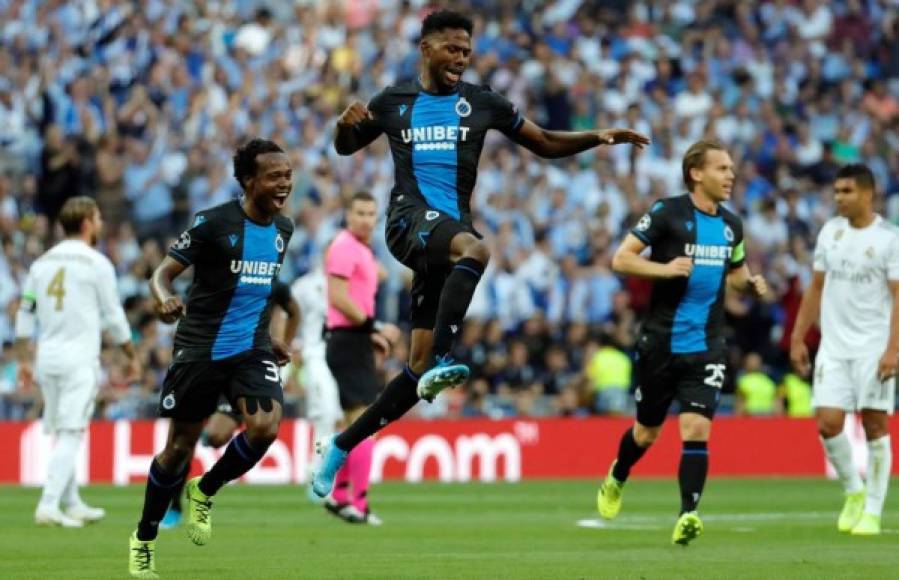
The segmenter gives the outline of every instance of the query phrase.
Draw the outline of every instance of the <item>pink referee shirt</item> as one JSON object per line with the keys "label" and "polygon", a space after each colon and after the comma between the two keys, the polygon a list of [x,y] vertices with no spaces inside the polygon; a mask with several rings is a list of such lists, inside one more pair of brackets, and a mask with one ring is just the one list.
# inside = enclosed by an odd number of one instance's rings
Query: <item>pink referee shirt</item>
{"label": "pink referee shirt", "polygon": [[[375,299],[378,282],[378,272],[376,260],[370,247],[353,236],[349,231],[344,229],[337,236],[327,250],[325,260],[325,271],[328,276],[334,275],[348,280],[348,292],[351,300],[363,310],[367,317],[373,317],[375,310]],[[327,328],[351,327],[355,326],[343,313],[329,303],[327,311]]]}

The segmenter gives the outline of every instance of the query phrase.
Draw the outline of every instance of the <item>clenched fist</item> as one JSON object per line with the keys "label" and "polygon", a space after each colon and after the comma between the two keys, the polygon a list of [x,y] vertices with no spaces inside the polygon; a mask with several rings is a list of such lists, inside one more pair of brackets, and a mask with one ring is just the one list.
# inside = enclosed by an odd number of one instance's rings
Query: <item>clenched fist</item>
{"label": "clenched fist", "polygon": [[689,277],[693,268],[693,263],[691,258],[683,256],[674,259],[670,261],[664,266],[667,278]]}
{"label": "clenched fist", "polygon": [[374,118],[372,114],[362,102],[355,101],[348,106],[338,119],[337,123],[338,127],[351,127],[367,120],[373,120]]}
{"label": "clenched fist", "polygon": [[764,278],[761,275],[757,274],[748,278],[747,286],[747,290],[756,297],[760,298],[764,297],[767,292],[767,284]]}
{"label": "clenched fist", "polygon": [[170,296],[162,303],[156,305],[156,311],[161,321],[167,324],[172,324],[184,315],[185,307],[181,299],[176,296]]}

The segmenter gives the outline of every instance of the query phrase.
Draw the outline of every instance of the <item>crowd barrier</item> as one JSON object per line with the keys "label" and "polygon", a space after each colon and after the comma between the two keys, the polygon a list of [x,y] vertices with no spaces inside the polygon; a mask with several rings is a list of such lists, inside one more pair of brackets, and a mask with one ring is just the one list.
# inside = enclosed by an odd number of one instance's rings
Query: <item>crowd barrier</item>
{"label": "crowd barrier", "polygon": [[[400,421],[388,427],[377,438],[373,463],[372,480],[465,482],[470,481],[514,481],[545,478],[601,478],[614,457],[622,433],[632,421],[628,419],[592,418],[576,419],[553,419]],[[774,418],[722,418],[714,422],[710,451],[710,469],[713,476],[754,477],[783,476],[824,476],[828,471],[813,420]],[[92,422],[77,463],[77,477],[81,483],[111,483],[122,485],[144,481],[153,454],[163,448],[169,424],[166,420]],[[0,483],[39,485],[44,481],[51,440],[39,423],[0,422]],[[284,421],[278,439],[270,448],[264,460],[243,478],[245,483],[272,484],[302,483],[308,480],[314,440],[311,425],[303,419]],[[633,471],[635,477],[668,477],[676,475],[680,453],[677,423],[675,419],[668,421],[659,440]],[[854,417],[846,420],[859,468],[864,468],[866,453],[863,432]],[[192,469],[196,474],[211,466],[223,451],[198,446]],[[899,445],[894,446],[893,472],[899,472]],[[891,417],[890,432],[899,434],[899,417]]]}

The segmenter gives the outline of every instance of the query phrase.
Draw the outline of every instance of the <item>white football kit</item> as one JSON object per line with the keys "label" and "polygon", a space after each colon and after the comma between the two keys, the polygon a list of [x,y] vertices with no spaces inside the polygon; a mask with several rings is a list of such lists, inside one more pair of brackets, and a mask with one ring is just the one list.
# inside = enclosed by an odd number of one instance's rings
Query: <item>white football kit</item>
{"label": "white football kit", "polygon": [[300,334],[304,366],[303,372],[304,384],[307,395],[307,417],[315,423],[325,422],[336,422],[343,418],[343,412],[340,404],[338,388],[326,361],[326,344],[322,335],[327,311],[326,280],[323,270],[317,268],[294,281],[291,291],[300,308],[301,316]]}
{"label": "white football kit", "polygon": [[117,292],[114,267],[106,257],[82,241],[70,239],[59,243],[34,262],[29,271],[23,290],[22,304],[16,319],[16,337],[31,339],[37,329],[36,379],[44,398],[44,428],[50,432],[65,429],[84,429],[92,413],[98,387],[101,334],[105,329],[117,345],[130,341],[130,329]]}
{"label": "white football kit", "polygon": [[826,274],[821,302],[820,324],[822,340],[815,366],[813,403],[815,407],[832,407],[852,411],[866,408],[893,412],[895,397],[895,378],[882,381],[877,376],[879,361],[887,345],[892,307],[892,297],[888,285],[890,281],[899,281],[899,229],[877,215],[873,223],[861,229],[851,227],[847,219],[842,217],[833,218],[824,225],[818,236],[814,257],[814,270]]}

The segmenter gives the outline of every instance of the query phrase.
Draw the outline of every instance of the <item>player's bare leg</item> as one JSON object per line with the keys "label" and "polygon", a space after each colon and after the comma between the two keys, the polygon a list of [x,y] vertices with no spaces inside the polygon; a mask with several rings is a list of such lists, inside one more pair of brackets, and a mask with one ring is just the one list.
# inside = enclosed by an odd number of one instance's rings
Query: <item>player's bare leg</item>
{"label": "player's bare leg", "polygon": [[815,411],[817,424],[827,458],[833,466],[843,487],[845,495],[844,504],[838,519],[838,530],[842,532],[850,532],[861,518],[864,510],[865,496],[865,489],[861,478],[854,466],[851,445],[847,436],[844,432],[844,426],[846,414],[843,409],[832,407],[818,407]]}
{"label": "player's bare leg", "polygon": [[213,448],[217,449],[227,444],[233,437],[240,424],[237,420],[228,413],[220,412],[216,412],[211,416],[204,429],[202,439],[205,444]]}
{"label": "player's bare leg", "polygon": [[888,415],[884,411],[872,409],[862,409],[861,414],[863,426],[865,431],[868,449],[867,478],[867,487],[863,513],[851,530],[851,535],[879,535],[881,531],[881,515],[889,483],[892,463],[892,453],[890,436],[888,426]]}
{"label": "player's bare leg", "polygon": [[211,537],[211,518],[212,498],[226,483],[242,476],[254,466],[265,454],[268,448],[277,437],[282,413],[282,405],[277,401],[266,398],[242,397],[237,401],[246,429],[231,440],[223,455],[205,475],[189,480],[185,488],[185,498],[188,502],[188,510],[186,527],[189,538],[197,545],[202,545],[208,542]]}
{"label": "player's bare leg", "polygon": [[[216,411],[210,418],[201,432],[200,439],[204,444],[217,449],[229,442],[239,424],[230,414]],[[185,485],[181,484],[174,493],[171,504],[160,523],[160,529],[171,529],[176,527],[180,524],[182,517],[182,508],[181,499]],[[187,463],[191,464],[193,456],[193,452]]]}

